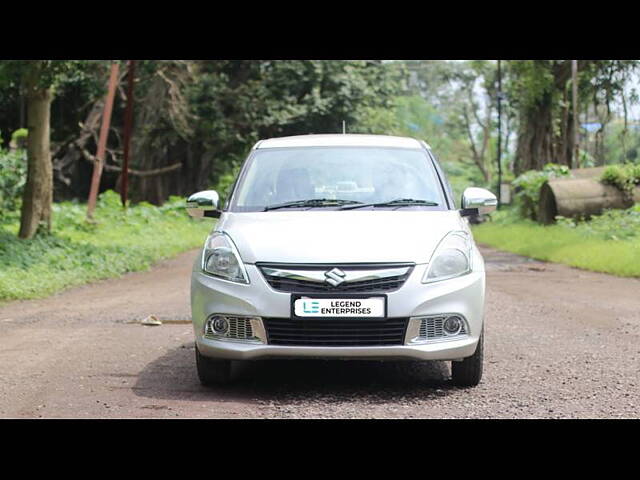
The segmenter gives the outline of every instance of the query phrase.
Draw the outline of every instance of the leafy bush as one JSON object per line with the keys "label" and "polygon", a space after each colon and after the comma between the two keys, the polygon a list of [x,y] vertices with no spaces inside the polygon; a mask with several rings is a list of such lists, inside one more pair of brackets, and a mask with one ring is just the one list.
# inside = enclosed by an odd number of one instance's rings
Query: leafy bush
{"label": "leafy bush", "polygon": [[607,210],[600,215],[592,216],[589,221],[558,217],[558,225],[574,230],[585,237],[597,237],[606,240],[628,240],[636,237],[640,237],[640,203],[631,208],[627,209],[615,209]]}
{"label": "leafy bush", "polygon": [[549,179],[560,177],[569,176],[570,172],[567,166],[549,163],[544,166],[543,171],[533,170],[527,171],[516,178],[512,183],[516,190],[515,201],[519,210],[520,214],[523,218],[536,219],[541,188]]}
{"label": "leafy bush", "polygon": [[28,130],[25,128],[20,128],[13,132],[11,138],[11,144],[19,148],[25,148],[26,142],[28,135]]}
{"label": "leafy bush", "polygon": [[108,191],[100,195],[94,215],[96,223],[86,223],[86,205],[75,202],[57,203],[53,205],[53,233],[28,240],[17,239],[19,220],[0,223],[0,302],[9,300],[42,297],[71,286],[149,268],[153,262],[202,245],[212,226],[212,222],[193,219],[187,215],[184,209],[184,198],[171,196],[170,201],[159,207],[143,202],[123,210],[117,193]]}
{"label": "leafy bush", "polygon": [[609,184],[615,186],[626,194],[631,196],[635,185],[640,184],[640,165],[628,164],[624,164],[620,165],[611,165],[605,168],[600,178],[600,181],[605,184]]}
{"label": "leafy bush", "polygon": [[16,215],[20,207],[20,203],[23,189],[26,181],[27,166],[26,151],[22,150],[11,151],[0,149],[0,221],[10,218]]}
{"label": "leafy bush", "polygon": [[581,221],[560,217],[555,225],[543,226],[529,220],[520,220],[514,221],[505,216],[498,221],[489,222],[473,227],[474,237],[479,242],[508,251],[546,261],[556,262],[590,270],[631,277],[640,277],[640,205],[624,210],[609,210],[598,216],[591,217],[590,221]]}

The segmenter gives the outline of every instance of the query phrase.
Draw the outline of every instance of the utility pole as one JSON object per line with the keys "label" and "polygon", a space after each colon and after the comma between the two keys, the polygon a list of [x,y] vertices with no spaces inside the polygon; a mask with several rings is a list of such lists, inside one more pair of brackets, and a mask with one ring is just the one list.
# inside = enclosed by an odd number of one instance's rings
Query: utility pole
{"label": "utility pole", "polygon": [[88,201],[87,212],[87,218],[92,220],[96,202],[103,166],[107,140],[111,117],[114,97],[118,79],[119,67],[119,62],[112,62],[107,95],[105,101],[101,128],[100,132],[96,157],[94,164],[93,173]]}
{"label": "utility pole", "polygon": [[497,156],[498,175],[497,196],[498,203],[497,207],[500,208],[501,202],[501,193],[502,175],[501,154],[502,140],[501,117],[502,84],[501,73],[501,60],[498,60],[497,71],[498,84],[497,99],[498,125],[498,133]]}
{"label": "utility pole", "polygon": [[578,95],[577,72],[577,60],[572,60],[572,93],[573,113],[574,147],[574,153],[573,155],[574,159],[571,163],[571,167],[575,166],[580,169],[579,144],[578,115],[579,115],[578,108]]}
{"label": "utility pole", "polygon": [[124,123],[124,131],[123,162],[121,184],[121,199],[123,207],[126,208],[128,193],[129,163],[131,137],[132,131],[134,98],[133,93],[134,87],[135,65],[135,60],[128,60],[127,85],[127,90],[126,94],[127,98]]}

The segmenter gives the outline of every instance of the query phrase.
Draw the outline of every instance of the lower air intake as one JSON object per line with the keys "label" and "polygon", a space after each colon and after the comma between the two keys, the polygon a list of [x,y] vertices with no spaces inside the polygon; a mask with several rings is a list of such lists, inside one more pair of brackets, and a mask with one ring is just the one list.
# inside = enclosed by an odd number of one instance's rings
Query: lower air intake
{"label": "lower air intake", "polygon": [[394,318],[382,320],[370,320],[348,319],[295,320],[280,318],[263,318],[269,344],[274,345],[339,347],[344,346],[370,346],[403,345],[408,319],[404,318]]}

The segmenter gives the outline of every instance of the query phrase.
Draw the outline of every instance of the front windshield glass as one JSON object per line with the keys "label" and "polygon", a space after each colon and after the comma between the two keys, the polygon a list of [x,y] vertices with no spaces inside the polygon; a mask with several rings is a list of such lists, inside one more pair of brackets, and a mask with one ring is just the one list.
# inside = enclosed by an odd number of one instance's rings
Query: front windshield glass
{"label": "front windshield glass", "polygon": [[425,152],[417,149],[366,147],[305,147],[256,150],[240,181],[232,200],[231,209],[235,211],[261,211],[271,206],[291,202],[319,199],[332,199],[363,203],[381,203],[401,199],[413,199],[436,203],[441,207],[421,207],[442,209],[445,202],[436,174]]}

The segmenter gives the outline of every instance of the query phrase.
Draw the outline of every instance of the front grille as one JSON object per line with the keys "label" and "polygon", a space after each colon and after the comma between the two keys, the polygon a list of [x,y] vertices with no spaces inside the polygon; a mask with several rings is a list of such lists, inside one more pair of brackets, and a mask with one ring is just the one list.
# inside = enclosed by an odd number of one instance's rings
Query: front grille
{"label": "front grille", "polygon": [[381,320],[335,319],[294,320],[279,318],[263,318],[269,344],[274,345],[305,346],[369,346],[402,345],[404,341],[408,318],[396,318]]}
{"label": "front grille", "polygon": [[452,337],[447,335],[444,331],[443,326],[445,319],[446,321],[447,316],[442,316],[438,317],[434,317],[422,318],[419,331],[419,340],[428,340],[448,338],[454,338],[460,335],[466,334],[466,328],[464,320],[463,322],[462,329],[458,334]]}
{"label": "front grille", "polygon": [[[402,265],[405,271],[402,275],[388,276],[384,278],[380,278],[358,281],[346,281],[336,286],[324,282],[290,278],[282,276],[269,275],[261,265],[261,270],[266,280],[273,289],[284,292],[295,293],[372,293],[392,291],[399,289],[407,279],[413,270],[413,265]],[[322,273],[331,268],[324,266],[314,269]],[[346,272],[348,277],[349,267],[340,267]],[[295,268],[292,267],[290,271],[295,272]],[[386,267],[383,266],[376,269],[383,269]]]}
{"label": "front grille", "polygon": [[[222,336],[228,338],[241,340],[254,339],[254,334],[253,329],[250,322],[250,318],[246,317],[241,317],[225,316],[225,317],[229,323],[229,330],[227,334]],[[210,322],[206,322],[205,329],[205,337],[212,338],[218,338],[222,335],[217,334],[212,330]]]}

